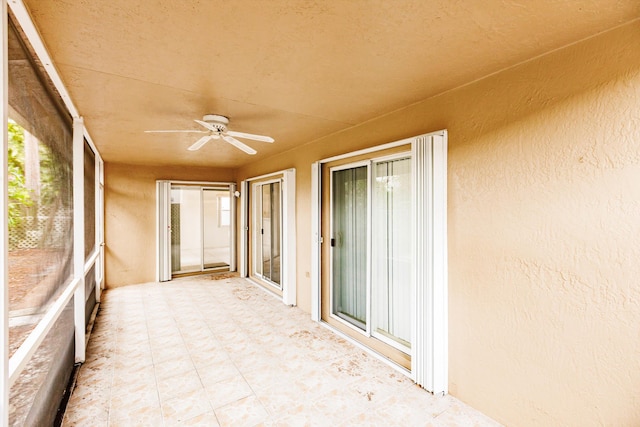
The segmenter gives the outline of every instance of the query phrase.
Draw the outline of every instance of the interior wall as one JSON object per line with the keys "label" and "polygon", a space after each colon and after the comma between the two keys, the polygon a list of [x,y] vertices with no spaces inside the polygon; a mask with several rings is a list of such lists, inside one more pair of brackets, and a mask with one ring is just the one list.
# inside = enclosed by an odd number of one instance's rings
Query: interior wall
{"label": "interior wall", "polygon": [[636,286],[640,270],[640,52],[640,21],[630,24],[551,53],[354,128],[308,144],[237,171],[240,179],[293,167],[297,169],[297,304],[310,312],[311,231],[311,163],[322,158],[442,129],[449,130],[448,175],[449,301],[449,377],[450,393],[506,425],[634,425],[640,417],[640,401],[636,390],[640,380],[640,287]]}
{"label": "interior wall", "polygon": [[183,180],[221,182],[233,182],[233,170],[223,169],[185,167],[158,167],[113,163],[106,162],[105,167],[105,280],[107,288],[131,284],[155,281],[156,243],[156,180]]}

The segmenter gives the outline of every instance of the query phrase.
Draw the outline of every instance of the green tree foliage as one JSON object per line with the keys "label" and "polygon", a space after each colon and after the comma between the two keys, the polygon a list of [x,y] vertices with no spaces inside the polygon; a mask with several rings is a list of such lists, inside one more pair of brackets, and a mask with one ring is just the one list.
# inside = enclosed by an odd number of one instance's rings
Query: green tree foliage
{"label": "green tree foliage", "polygon": [[22,127],[17,124],[12,120],[9,120],[8,125],[8,220],[9,230],[19,228],[22,224],[26,209],[34,203],[26,186],[24,158],[24,132]]}
{"label": "green tree foliage", "polygon": [[56,166],[61,164],[52,153],[50,149],[44,144],[39,144],[38,148],[40,175],[40,198],[39,203],[42,205],[49,205],[55,202],[59,195],[60,180],[61,172],[57,171],[62,167]]}

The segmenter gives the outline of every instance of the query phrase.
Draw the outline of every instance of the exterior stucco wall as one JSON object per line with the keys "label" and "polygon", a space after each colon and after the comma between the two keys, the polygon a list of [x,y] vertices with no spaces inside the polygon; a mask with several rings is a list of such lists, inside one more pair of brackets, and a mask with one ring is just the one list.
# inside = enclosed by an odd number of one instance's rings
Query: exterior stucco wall
{"label": "exterior stucco wall", "polygon": [[239,180],[295,166],[297,173],[298,306],[310,311],[310,188],[310,163],[323,158],[440,129],[449,130],[448,192],[450,392],[457,397],[507,425],[529,426],[550,425],[636,425],[640,417],[640,334],[640,130],[640,22],[632,23],[385,116],[237,171]]}
{"label": "exterior stucco wall", "polygon": [[105,280],[107,288],[131,284],[155,281],[156,215],[156,180],[182,180],[228,182],[233,182],[233,172],[229,170],[204,168],[168,167],[156,167],[111,163],[105,163]]}

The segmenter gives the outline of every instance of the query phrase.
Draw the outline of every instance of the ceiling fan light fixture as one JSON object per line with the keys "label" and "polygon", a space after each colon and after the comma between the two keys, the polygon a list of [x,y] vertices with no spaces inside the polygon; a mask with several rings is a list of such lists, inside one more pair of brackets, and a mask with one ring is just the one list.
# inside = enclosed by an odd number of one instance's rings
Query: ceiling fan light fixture
{"label": "ceiling fan light fixture", "polygon": [[229,124],[229,118],[225,116],[212,114],[208,114],[203,117],[203,121],[208,122],[215,122],[227,125]]}

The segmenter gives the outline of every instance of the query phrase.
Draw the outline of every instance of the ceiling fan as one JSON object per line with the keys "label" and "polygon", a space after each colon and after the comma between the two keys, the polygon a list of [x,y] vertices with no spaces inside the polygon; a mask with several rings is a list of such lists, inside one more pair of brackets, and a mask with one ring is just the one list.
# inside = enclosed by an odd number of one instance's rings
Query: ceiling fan
{"label": "ceiling fan", "polygon": [[274,143],[274,139],[268,136],[259,135],[240,132],[229,130],[227,128],[229,121],[228,117],[220,115],[205,115],[202,120],[194,120],[208,130],[148,130],[144,133],[197,133],[206,134],[187,149],[191,151],[195,151],[199,149],[212,139],[222,139],[232,145],[248,154],[253,155],[257,153],[254,149],[248,146],[235,138],[241,138],[270,143]]}

